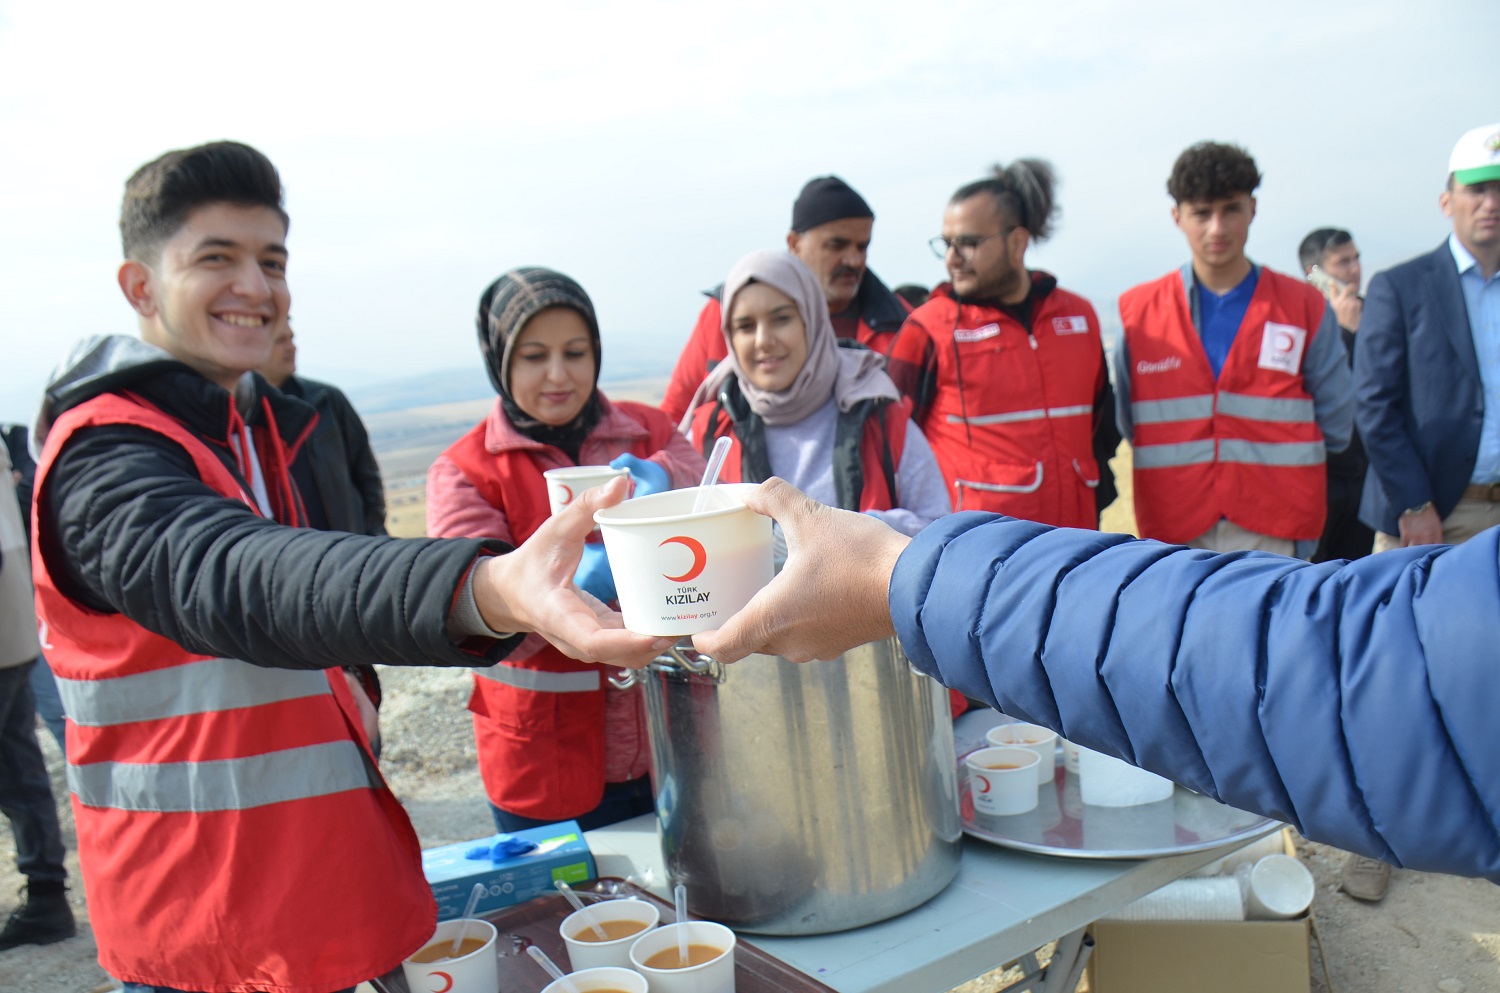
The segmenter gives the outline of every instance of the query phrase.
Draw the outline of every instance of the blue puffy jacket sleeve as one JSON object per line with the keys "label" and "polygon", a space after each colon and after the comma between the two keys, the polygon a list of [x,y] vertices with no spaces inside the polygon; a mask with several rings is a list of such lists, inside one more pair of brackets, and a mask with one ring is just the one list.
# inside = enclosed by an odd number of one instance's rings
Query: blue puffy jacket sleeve
{"label": "blue puffy jacket sleeve", "polygon": [[1460,546],[1429,546],[1381,553],[1352,563],[1313,564],[1263,553],[1219,554],[1104,533],[1059,529],[987,514],[962,513],[937,521],[912,541],[893,573],[889,600],[897,632],[915,666],[949,686],[1014,716],[1049,726],[1076,743],[1113,754],[1234,806],[1291,822],[1309,838],[1413,868],[1500,880],[1500,528]]}

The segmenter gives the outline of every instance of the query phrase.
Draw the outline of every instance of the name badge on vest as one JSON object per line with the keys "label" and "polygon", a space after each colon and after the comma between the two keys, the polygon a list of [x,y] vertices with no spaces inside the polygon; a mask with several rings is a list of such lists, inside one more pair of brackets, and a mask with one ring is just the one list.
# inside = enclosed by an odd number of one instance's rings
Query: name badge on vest
{"label": "name badge on vest", "polygon": [[1286,372],[1294,375],[1298,373],[1306,342],[1308,332],[1300,327],[1267,321],[1264,326],[1258,366],[1263,369]]}
{"label": "name badge on vest", "polygon": [[980,341],[997,336],[1000,332],[999,324],[991,323],[976,329],[955,329],[953,333],[955,341],[962,343]]}
{"label": "name badge on vest", "polygon": [[1086,316],[1073,316],[1053,318],[1052,325],[1054,333],[1060,335],[1080,334],[1089,332],[1089,325]]}

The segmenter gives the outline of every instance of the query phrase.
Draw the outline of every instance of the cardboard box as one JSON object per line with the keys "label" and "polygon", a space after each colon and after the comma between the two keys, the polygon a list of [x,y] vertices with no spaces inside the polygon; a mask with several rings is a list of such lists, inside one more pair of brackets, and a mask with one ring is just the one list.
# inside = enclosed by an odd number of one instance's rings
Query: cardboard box
{"label": "cardboard box", "polygon": [[[1310,993],[1310,917],[1280,921],[1098,921],[1089,928],[1096,944],[1087,969],[1090,993]],[[1286,854],[1296,855],[1289,831],[1283,833]]]}
{"label": "cardboard box", "polygon": [[514,837],[535,843],[537,847],[531,852],[499,861],[466,858],[467,851],[494,841],[494,836],[423,851],[423,869],[438,905],[438,920],[446,920],[460,916],[475,884],[483,881],[487,890],[478,903],[476,913],[481,914],[529,900],[539,895],[555,892],[554,880],[561,879],[573,884],[596,877],[595,863],[577,822],[567,821],[514,833]]}

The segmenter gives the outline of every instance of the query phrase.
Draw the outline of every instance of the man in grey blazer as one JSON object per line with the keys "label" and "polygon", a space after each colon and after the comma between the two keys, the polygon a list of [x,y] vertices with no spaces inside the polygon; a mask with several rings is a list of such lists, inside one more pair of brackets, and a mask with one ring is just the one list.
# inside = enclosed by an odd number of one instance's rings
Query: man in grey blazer
{"label": "man in grey blazer", "polygon": [[1359,326],[1355,363],[1356,421],[1370,460],[1359,517],[1376,530],[1375,551],[1424,544],[1461,542],[1500,522],[1500,277],[1500,122],[1473,129],[1460,137],[1450,157],[1449,177],[1439,205],[1452,222],[1452,235],[1437,249],[1376,275],[1370,284]]}

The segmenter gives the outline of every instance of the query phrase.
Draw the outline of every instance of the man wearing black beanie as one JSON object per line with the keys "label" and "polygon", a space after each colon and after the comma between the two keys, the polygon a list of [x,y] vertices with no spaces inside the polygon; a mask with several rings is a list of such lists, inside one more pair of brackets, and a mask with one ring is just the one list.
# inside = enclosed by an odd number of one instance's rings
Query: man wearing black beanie
{"label": "man wearing black beanie", "polygon": [[[829,174],[806,182],[793,206],[791,228],[787,235],[787,249],[800,258],[816,275],[826,297],[837,336],[854,340],[885,355],[910,308],[865,267],[875,215],[861,195],[840,178]],[[721,326],[720,285],[704,293],[708,298],[675,367],[660,408],[680,421],[702,379],[726,354]]]}

